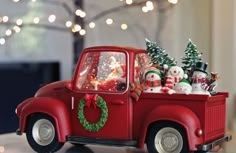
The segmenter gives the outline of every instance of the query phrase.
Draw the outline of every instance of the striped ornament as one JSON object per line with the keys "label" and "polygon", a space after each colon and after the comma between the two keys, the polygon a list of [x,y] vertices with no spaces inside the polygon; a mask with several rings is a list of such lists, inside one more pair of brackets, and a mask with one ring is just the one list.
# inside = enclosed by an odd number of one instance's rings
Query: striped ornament
{"label": "striped ornament", "polygon": [[142,91],[146,89],[146,86],[144,84],[136,83],[130,83],[130,87],[131,95],[132,98],[136,100],[134,101],[138,101],[140,96],[142,92]]}
{"label": "striped ornament", "polygon": [[166,82],[164,87],[161,88],[163,89],[161,89],[163,93],[169,93],[167,92],[171,89],[173,89],[173,80],[171,76],[167,76],[166,78]]}

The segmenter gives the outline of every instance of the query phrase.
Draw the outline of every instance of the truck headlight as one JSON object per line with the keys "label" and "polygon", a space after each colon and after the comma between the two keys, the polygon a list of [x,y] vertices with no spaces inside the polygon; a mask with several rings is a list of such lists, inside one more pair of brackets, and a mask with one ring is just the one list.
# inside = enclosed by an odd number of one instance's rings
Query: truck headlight
{"label": "truck headlight", "polygon": [[17,107],[15,110],[15,114],[17,114]]}

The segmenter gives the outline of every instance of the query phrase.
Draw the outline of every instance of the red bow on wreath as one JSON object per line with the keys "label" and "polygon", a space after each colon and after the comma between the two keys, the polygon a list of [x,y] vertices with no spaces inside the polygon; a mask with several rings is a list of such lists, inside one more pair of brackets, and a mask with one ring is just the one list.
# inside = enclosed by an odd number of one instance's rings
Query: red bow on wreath
{"label": "red bow on wreath", "polygon": [[96,101],[97,101],[98,94],[91,95],[89,94],[85,94],[85,97],[84,98],[86,102],[85,107],[86,105],[89,109],[91,105],[96,109],[97,105]]}

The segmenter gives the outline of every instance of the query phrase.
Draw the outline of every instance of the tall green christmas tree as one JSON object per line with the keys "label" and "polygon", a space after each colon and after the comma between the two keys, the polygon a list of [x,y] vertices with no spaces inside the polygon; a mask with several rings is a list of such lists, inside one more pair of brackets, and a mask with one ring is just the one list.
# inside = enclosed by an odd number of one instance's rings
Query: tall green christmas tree
{"label": "tall green christmas tree", "polygon": [[196,45],[189,39],[189,41],[187,45],[187,48],[185,50],[185,55],[182,59],[182,64],[185,64],[182,67],[184,71],[188,70],[189,69],[193,69],[191,68],[195,67],[196,63],[202,61],[201,57],[202,53],[200,53],[197,49]]}
{"label": "tall green christmas tree", "polygon": [[196,45],[189,39],[189,41],[185,50],[185,55],[186,56],[182,57],[182,62],[183,66],[182,67],[186,74],[187,73],[188,75],[190,80],[191,80],[192,74],[194,70],[194,68],[197,62],[201,62],[202,61],[201,57],[202,53],[200,53],[197,49]]}
{"label": "tall green christmas tree", "polygon": [[177,62],[176,62],[174,58],[170,58],[168,54],[164,52],[166,51],[165,50],[159,47],[155,42],[151,42],[150,40],[146,39],[145,38],[148,55],[152,58],[151,59],[152,64],[156,64],[157,65],[161,68],[163,68],[164,65],[168,65],[168,67],[170,67],[176,65]]}

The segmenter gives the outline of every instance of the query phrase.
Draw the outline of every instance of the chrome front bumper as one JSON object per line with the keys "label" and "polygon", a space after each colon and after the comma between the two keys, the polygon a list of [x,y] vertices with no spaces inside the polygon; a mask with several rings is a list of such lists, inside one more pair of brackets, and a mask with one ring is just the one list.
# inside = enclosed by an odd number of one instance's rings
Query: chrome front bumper
{"label": "chrome front bumper", "polygon": [[213,149],[214,147],[219,145],[225,142],[227,142],[231,140],[232,138],[232,136],[230,135],[225,135],[225,136],[214,141],[210,143],[201,145],[198,146],[198,151],[209,151]]}

